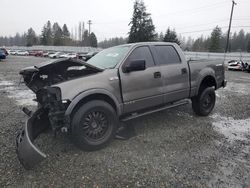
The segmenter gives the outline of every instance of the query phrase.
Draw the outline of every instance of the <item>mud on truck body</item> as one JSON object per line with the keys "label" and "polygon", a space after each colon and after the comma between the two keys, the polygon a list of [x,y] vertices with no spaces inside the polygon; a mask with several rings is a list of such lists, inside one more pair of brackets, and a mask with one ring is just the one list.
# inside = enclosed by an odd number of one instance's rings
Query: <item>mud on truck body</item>
{"label": "mud on truck body", "polygon": [[61,131],[70,135],[73,141],[80,149],[88,151],[97,150],[102,148],[108,144],[115,136],[120,121],[125,121],[155,112],[192,102],[192,106],[194,111],[197,115],[206,116],[213,110],[215,103],[215,90],[221,87],[226,87],[226,82],[224,72],[224,64],[218,61],[196,60],[192,60],[186,61],[184,55],[179,46],[173,43],[155,42],[150,42],[146,43],[139,43],[129,44],[113,47],[102,51],[86,62],[78,60],[66,59],[55,60],[39,64],[37,66],[25,68],[20,72],[26,85],[36,94],[36,100],[38,103],[37,111],[33,112],[24,107],[23,111],[29,116],[26,123],[19,132],[16,139],[17,147],[17,155],[22,165],[28,170],[46,158],[46,155],[37,148],[34,144],[36,137],[47,129],[52,129],[55,133]]}

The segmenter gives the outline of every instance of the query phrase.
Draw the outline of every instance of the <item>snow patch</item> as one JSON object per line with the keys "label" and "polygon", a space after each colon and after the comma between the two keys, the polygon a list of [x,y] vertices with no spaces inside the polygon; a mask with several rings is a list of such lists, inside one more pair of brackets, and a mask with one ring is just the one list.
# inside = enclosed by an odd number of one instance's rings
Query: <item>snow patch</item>
{"label": "snow patch", "polygon": [[37,104],[38,103],[32,100],[36,97],[35,95],[32,91],[25,89],[21,89],[15,85],[15,83],[11,81],[0,81],[0,91],[5,91],[7,95],[7,97],[15,100],[17,105],[22,106],[36,106]]}
{"label": "snow patch", "polygon": [[213,127],[216,131],[225,136],[225,137],[228,141],[233,142],[238,140],[242,141],[247,140],[250,135],[250,118],[246,119],[244,119],[236,120],[231,117],[223,117],[217,114],[216,114],[211,117],[217,121],[213,122]]}
{"label": "snow patch", "polygon": [[14,83],[10,81],[0,81],[0,86],[10,86],[14,85]]}

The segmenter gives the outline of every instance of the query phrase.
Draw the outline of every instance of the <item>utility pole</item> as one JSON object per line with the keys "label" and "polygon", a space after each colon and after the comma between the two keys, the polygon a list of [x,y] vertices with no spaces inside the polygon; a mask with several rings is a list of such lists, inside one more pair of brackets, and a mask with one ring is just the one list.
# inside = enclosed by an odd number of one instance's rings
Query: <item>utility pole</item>
{"label": "utility pole", "polygon": [[89,36],[90,34],[90,30],[92,22],[90,19],[87,24],[89,25]]}
{"label": "utility pole", "polygon": [[228,51],[229,43],[230,34],[232,19],[234,9],[234,5],[237,5],[234,0],[232,2],[232,5],[230,18],[228,31],[227,38],[226,46],[225,53],[229,52]]}

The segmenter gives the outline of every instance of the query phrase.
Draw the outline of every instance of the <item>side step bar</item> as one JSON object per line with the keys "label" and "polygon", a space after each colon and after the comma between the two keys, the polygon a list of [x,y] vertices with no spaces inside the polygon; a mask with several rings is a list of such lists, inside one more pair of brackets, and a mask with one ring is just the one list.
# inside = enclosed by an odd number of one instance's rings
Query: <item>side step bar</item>
{"label": "side step bar", "polygon": [[140,112],[136,112],[132,114],[126,116],[121,119],[121,121],[125,122],[126,121],[140,117],[146,115],[150,114],[164,110],[179,106],[184,105],[191,103],[192,102],[188,99],[185,99],[174,103],[170,103],[166,105],[158,107],[159,108],[154,108],[147,111]]}

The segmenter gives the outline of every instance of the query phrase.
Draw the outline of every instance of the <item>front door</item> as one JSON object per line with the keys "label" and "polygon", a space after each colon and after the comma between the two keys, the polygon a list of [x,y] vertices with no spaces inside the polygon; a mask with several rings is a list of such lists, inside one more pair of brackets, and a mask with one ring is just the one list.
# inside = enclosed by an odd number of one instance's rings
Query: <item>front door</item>
{"label": "front door", "polygon": [[[163,95],[162,79],[161,77],[160,68],[155,65],[151,52],[148,46],[141,46],[136,48],[135,48],[124,63],[120,68],[120,73],[122,90],[124,105],[124,113],[128,113],[155,106],[162,104],[164,100]],[[145,60],[146,65],[146,69],[141,71],[136,71],[125,73],[122,71],[122,67],[127,63],[135,60]]]}

